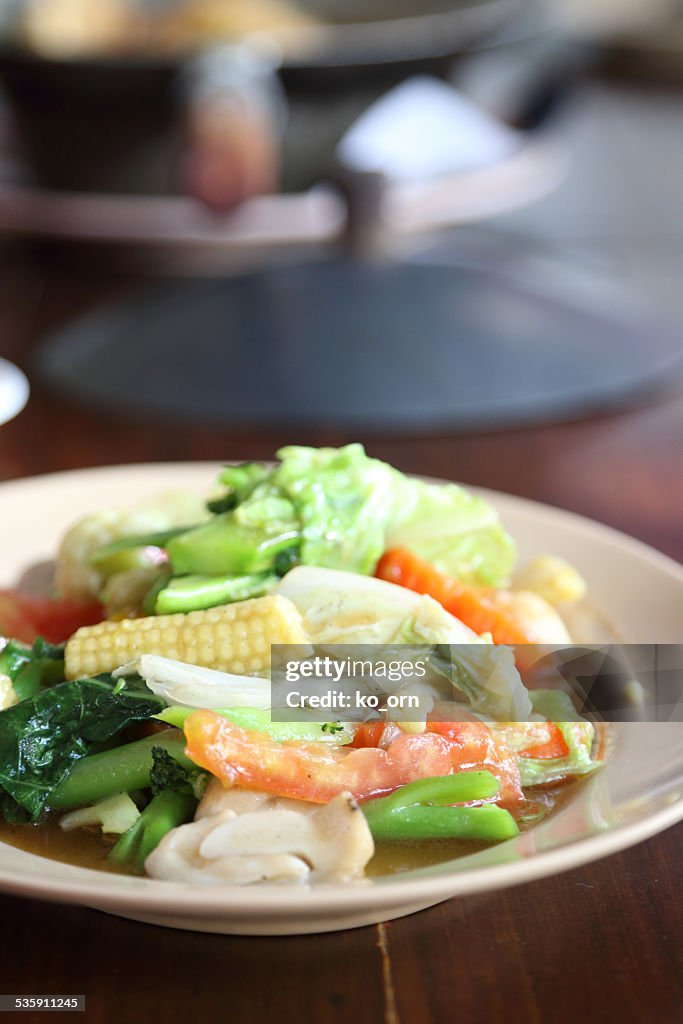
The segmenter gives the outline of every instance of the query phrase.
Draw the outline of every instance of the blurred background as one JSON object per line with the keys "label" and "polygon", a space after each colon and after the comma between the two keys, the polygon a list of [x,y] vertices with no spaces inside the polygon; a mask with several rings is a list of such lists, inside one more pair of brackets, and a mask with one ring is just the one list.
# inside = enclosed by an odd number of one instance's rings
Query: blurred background
{"label": "blurred background", "polygon": [[[156,430],[156,436],[271,436],[456,437],[582,420],[678,395],[683,333],[683,2],[662,0],[377,0],[373,4],[329,0],[0,0],[0,350],[11,361],[0,368],[0,405],[7,420],[26,402],[30,382],[29,410],[52,410],[64,426],[96,414],[114,432]],[[34,469],[112,459],[82,439],[69,457],[30,462]],[[185,451],[161,446],[161,458]]]}
{"label": "blurred background", "polygon": [[[681,443],[683,436],[683,0],[125,0],[0,0],[0,431],[0,480],[101,465],[166,461],[268,459],[283,444],[337,445],[355,440],[400,469],[541,500],[610,524],[683,561]],[[419,915],[367,939],[367,957],[383,953],[389,1015],[395,1014],[387,948],[395,952],[422,1015],[439,1009],[439,963],[447,965],[450,1005],[461,1004],[462,977],[470,977],[493,1020],[515,1002],[536,1009],[562,962],[565,1017],[637,1022],[681,1017],[674,869],[680,864],[680,835],[671,830],[620,859],[514,891],[505,905],[497,893],[457,912],[457,951],[474,936],[471,970],[432,943],[434,917]],[[151,944],[145,926],[22,908],[20,912],[51,949],[38,963],[61,965],[55,952],[74,941],[99,952],[103,930],[142,961]],[[326,1020],[347,1020],[355,1005],[343,978],[354,977],[365,932],[355,931],[336,950],[318,984]],[[282,1001],[292,996],[302,963],[319,956],[318,939],[264,949],[266,958],[286,949]],[[121,1001],[126,963],[98,955],[92,988]],[[202,978],[225,971],[225,945],[197,935]],[[251,943],[230,946],[237,967],[259,955]],[[51,512],[35,503],[36,535]],[[551,908],[538,928],[538,906]],[[661,608],[661,594],[641,597]]]}

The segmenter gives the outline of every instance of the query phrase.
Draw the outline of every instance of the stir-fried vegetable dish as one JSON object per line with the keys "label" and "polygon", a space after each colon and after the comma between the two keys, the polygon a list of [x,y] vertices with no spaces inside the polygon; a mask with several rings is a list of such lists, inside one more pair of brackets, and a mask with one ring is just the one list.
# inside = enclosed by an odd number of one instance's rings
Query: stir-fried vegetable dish
{"label": "stir-fried vegetable dish", "polygon": [[[566,694],[527,688],[525,680],[534,645],[571,644],[563,612],[584,597],[585,583],[568,563],[546,554],[518,568],[515,544],[488,501],[454,484],[432,484],[409,478],[353,444],[340,449],[283,448],[276,463],[225,466],[211,495],[165,495],[128,510],[110,509],[84,517],[67,532],[56,555],[54,594],[32,599],[7,589],[0,599],[0,839],[111,870],[204,884],[311,883],[358,879],[411,861],[385,852],[430,850],[437,859],[511,839],[547,814],[563,789],[598,768],[596,726],[580,717]],[[303,652],[360,644],[428,652],[429,675],[420,685],[429,709],[408,722],[384,699],[366,716],[273,714],[272,644]],[[89,860],[72,856],[79,842],[94,854]]]}

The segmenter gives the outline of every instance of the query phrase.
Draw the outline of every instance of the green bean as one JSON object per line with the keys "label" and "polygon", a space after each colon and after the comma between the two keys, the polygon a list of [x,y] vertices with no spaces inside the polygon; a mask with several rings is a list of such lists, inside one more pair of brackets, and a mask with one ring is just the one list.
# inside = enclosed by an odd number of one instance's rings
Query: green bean
{"label": "green bean", "polygon": [[75,762],[68,776],[56,787],[51,796],[49,805],[51,809],[66,809],[90,804],[122,792],[128,792],[149,787],[152,762],[151,749],[156,746],[161,747],[183,766],[194,767],[193,763],[184,755],[185,739],[180,731],[168,730],[122,746],[84,757]]}
{"label": "green bean", "polygon": [[404,785],[388,796],[368,801],[362,808],[375,839],[412,840],[439,838],[464,838],[497,841],[516,835],[519,831],[515,821],[508,812],[494,805],[467,807],[451,805],[487,800],[497,795],[499,788],[498,780],[487,770],[454,773],[447,776],[426,778]]}
{"label": "green bean", "polygon": [[364,810],[371,815],[382,813],[391,810],[422,804],[447,805],[486,800],[496,796],[499,790],[498,780],[488,770],[464,771],[445,776],[433,777],[418,780],[400,787],[388,796],[375,799],[364,805]]}
{"label": "green bean", "polygon": [[[486,805],[473,807],[424,806],[420,805],[395,809],[368,817],[368,822],[374,839],[400,841],[453,838],[488,841],[502,841],[516,836],[519,832],[517,824],[509,812],[495,805]],[[367,816],[368,807],[364,807]]]}

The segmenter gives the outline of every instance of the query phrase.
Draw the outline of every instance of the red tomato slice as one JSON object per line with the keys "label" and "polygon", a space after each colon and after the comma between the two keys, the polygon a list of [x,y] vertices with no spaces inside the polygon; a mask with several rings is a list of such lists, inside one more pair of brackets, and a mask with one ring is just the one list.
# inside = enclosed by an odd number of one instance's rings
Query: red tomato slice
{"label": "red tomato slice", "polygon": [[31,643],[38,635],[52,643],[58,643],[66,640],[81,626],[94,624],[101,621],[104,615],[102,606],[96,602],[84,602],[67,599],[55,599],[27,595],[12,591],[2,591],[0,595],[0,634]]}
{"label": "red tomato slice", "polygon": [[569,748],[559,727],[553,722],[548,722],[547,726],[549,733],[549,738],[545,743],[536,745],[519,752],[519,756],[528,758],[539,759],[545,759],[558,758],[567,756],[569,752]]}
{"label": "red tomato slice", "polygon": [[381,745],[382,736],[386,727],[386,723],[382,721],[361,722],[356,731],[351,746],[355,748],[377,747]]}
{"label": "red tomato slice", "polygon": [[[399,734],[386,748],[347,749],[335,746],[321,748],[322,744],[289,742],[279,743],[261,733],[241,729],[213,711],[201,710],[189,716],[184,724],[188,757],[226,783],[317,803],[326,803],[342,792],[349,792],[360,801],[386,794],[409,782],[422,778],[447,775],[460,770],[488,768],[501,780],[501,800],[509,802],[522,798],[516,762],[506,749],[497,743],[485,725],[478,723],[463,723],[470,728],[455,739],[433,732],[416,735]],[[477,733],[489,734],[487,739]]]}
{"label": "red tomato slice", "polygon": [[32,643],[36,636],[35,626],[25,615],[17,603],[13,595],[0,592],[0,636],[15,639],[27,643]]}

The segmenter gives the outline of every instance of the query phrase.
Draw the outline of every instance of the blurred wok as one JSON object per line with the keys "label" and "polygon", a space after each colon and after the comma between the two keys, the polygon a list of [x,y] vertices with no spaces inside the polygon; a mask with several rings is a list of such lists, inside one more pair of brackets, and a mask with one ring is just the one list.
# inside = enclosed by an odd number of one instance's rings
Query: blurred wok
{"label": "blurred wok", "polygon": [[[13,109],[20,148],[39,184],[71,191],[165,194],[183,190],[181,167],[188,100],[182,89],[187,63],[195,55],[151,53],[75,57],[71,59],[48,58],[7,43],[0,47],[0,83]],[[306,135],[320,134],[331,146],[362,109],[386,88],[417,71],[445,74],[456,56],[499,37],[530,5],[530,0],[466,0],[455,5],[447,0],[377,0],[371,6],[356,0],[299,0],[300,9],[320,19],[320,24],[281,31],[278,42],[281,55],[280,77],[293,105],[302,100],[312,124],[306,126]],[[285,140],[285,187],[304,187],[326,170],[324,153],[315,154],[312,166],[289,171],[287,153],[295,148]],[[346,103],[346,98],[361,89],[362,99]],[[337,122],[332,133],[327,123],[335,111]]]}
{"label": "blurred wok", "polygon": [[[506,24],[511,17],[529,9],[531,0],[374,0],[371,5],[359,0],[296,0],[293,7],[311,18],[311,24],[278,28],[277,35],[283,65],[286,70],[359,67],[419,61],[455,56]],[[155,66],[173,64],[175,60],[160,52],[155,57],[152,42],[144,55],[137,47],[137,56],[133,58],[125,55],[76,60],[81,68],[103,63],[111,67],[135,63]],[[51,62],[46,58],[23,51],[23,57],[32,63]],[[6,44],[3,57],[9,56]],[[19,55],[14,48],[13,57]]]}

